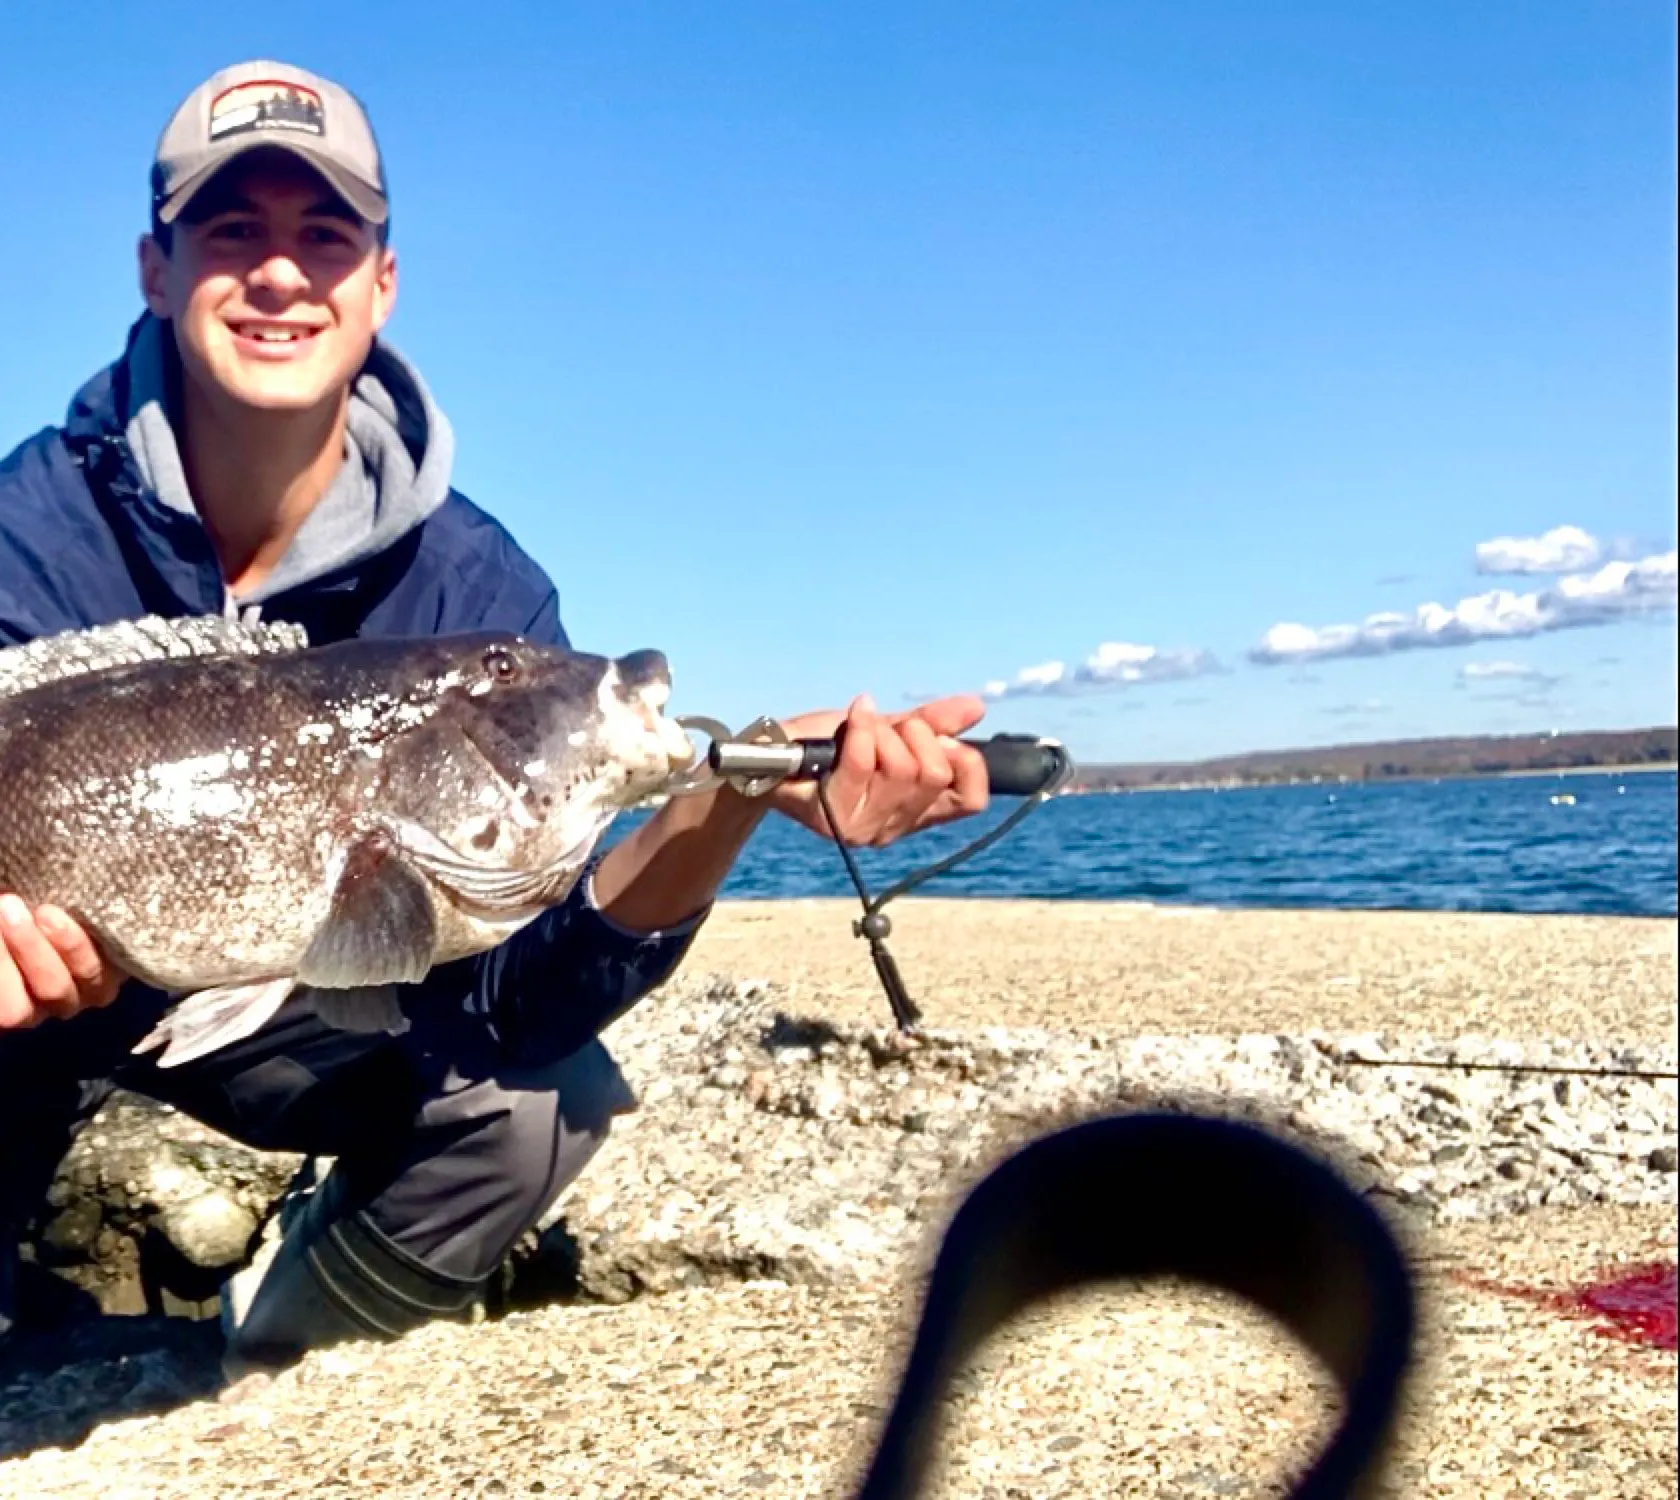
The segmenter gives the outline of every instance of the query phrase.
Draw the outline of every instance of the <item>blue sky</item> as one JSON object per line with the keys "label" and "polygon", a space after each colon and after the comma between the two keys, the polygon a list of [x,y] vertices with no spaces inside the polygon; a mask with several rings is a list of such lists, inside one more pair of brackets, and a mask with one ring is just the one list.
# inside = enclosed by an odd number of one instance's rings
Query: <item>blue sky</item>
{"label": "blue sky", "polygon": [[[456,425],[459,484],[504,520],[556,578],[573,640],[595,650],[660,645],[674,661],[678,707],[737,721],[875,695],[884,706],[1064,665],[1054,689],[998,697],[985,726],[1060,734],[1083,760],[1168,758],[1396,735],[1645,725],[1675,719],[1675,21],[1668,3],[916,4],[206,7],[160,3],[25,9],[8,21],[0,78],[8,336],[0,360],[0,449],[61,416],[73,387],[115,354],[138,303],[133,266],[152,142],[180,95],[221,64],[273,55],[334,75],[368,103],[390,164],[403,289],[389,337],[418,363]],[[1415,625],[1429,604],[1454,613],[1432,632]]]}

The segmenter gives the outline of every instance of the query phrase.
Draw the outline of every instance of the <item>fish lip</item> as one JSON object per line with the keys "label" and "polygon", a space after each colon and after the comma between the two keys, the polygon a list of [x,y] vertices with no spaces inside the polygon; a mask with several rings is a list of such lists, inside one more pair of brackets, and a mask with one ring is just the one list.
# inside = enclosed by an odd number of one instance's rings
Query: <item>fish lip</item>
{"label": "fish lip", "polygon": [[628,719],[639,742],[633,747],[644,771],[659,783],[691,765],[699,753],[681,725],[664,712],[673,692],[667,657],[657,650],[643,650],[608,659],[597,695],[597,707],[608,742],[628,758],[632,746],[617,727]]}
{"label": "fish lip", "polygon": [[653,649],[640,649],[614,658],[612,664],[617,676],[617,692],[626,701],[639,700],[656,708],[663,707],[671,694],[672,680],[668,659],[663,652]]}
{"label": "fish lip", "polygon": [[653,729],[661,749],[665,754],[670,774],[675,774],[686,770],[698,761],[700,752],[682,725],[676,720],[667,716],[654,715]]}

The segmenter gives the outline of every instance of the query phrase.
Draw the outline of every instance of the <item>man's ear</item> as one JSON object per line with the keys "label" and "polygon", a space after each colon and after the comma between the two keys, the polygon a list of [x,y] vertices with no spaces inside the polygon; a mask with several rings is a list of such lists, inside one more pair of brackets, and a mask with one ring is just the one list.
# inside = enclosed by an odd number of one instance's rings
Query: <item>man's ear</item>
{"label": "man's ear", "polygon": [[396,252],[388,246],[382,246],[377,252],[377,259],[372,324],[375,333],[379,332],[388,320],[394,308],[398,283]]}
{"label": "man's ear", "polygon": [[148,232],[140,237],[137,251],[140,289],[147,306],[153,315],[165,320],[171,316],[166,283],[168,264],[167,256],[152,234]]}

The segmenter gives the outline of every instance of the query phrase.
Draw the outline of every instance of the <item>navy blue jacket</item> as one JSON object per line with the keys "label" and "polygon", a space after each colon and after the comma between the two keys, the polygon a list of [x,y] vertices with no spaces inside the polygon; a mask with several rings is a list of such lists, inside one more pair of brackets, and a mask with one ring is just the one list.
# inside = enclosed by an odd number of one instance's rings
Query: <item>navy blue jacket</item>
{"label": "navy blue jacket", "polygon": [[[150,613],[168,617],[222,613],[225,590],[216,558],[199,518],[163,505],[142,483],[122,427],[124,366],[120,363],[82,389],[63,426],[37,432],[0,462],[0,646]],[[673,971],[705,913],[666,934],[640,935],[621,929],[588,903],[585,878],[566,901],[487,954],[441,967],[403,995],[417,1034],[430,1023],[458,1035],[464,1015],[474,1031],[488,1033],[495,1055],[517,1063],[543,1063],[574,1051]],[[300,623],[314,642],[488,629],[514,630],[542,643],[567,644],[553,583],[497,521],[453,489],[444,503],[382,553],[264,602],[263,617]]]}

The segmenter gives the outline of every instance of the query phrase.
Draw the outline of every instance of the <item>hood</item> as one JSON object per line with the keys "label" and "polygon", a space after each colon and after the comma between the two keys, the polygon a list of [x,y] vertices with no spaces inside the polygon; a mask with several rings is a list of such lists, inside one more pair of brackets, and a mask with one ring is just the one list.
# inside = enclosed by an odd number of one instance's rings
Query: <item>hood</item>
{"label": "hood", "polygon": [[[354,383],[349,406],[344,461],[279,562],[261,584],[237,597],[237,605],[250,606],[378,554],[426,519],[449,496],[454,450],[453,430],[415,368],[383,339],[377,339]],[[172,421],[178,414],[179,361],[167,324],[146,313],[134,324],[124,356],[83,385],[71,402],[67,425],[85,429],[91,419],[125,439],[141,488],[167,509],[195,516]]]}

